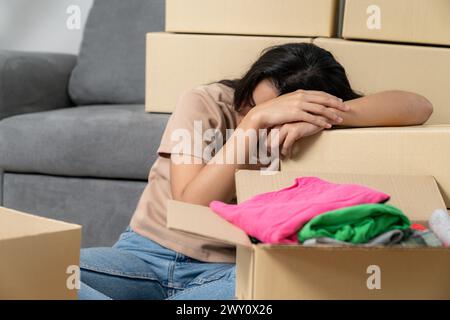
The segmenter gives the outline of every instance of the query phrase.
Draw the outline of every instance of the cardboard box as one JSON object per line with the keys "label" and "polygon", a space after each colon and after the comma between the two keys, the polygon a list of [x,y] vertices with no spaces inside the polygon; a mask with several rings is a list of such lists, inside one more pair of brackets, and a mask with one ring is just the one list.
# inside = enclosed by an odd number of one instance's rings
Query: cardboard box
{"label": "cardboard box", "polygon": [[336,35],[337,13],[338,0],[283,0],[282,2],[269,0],[166,0],[166,31],[173,32],[227,34],[266,35],[281,36],[323,36],[330,37]]}
{"label": "cardboard box", "polygon": [[303,139],[296,143],[293,150],[293,158],[282,162],[281,166],[282,170],[300,170],[342,173],[365,174],[428,175],[432,176],[436,179],[446,204],[450,209],[450,125],[432,125],[428,126],[365,128],[326,130],[314,136]]}
{"label": "cardboard box", "polygon": [[386,44],[355,41],[349,41],[338,39],[331,39],[319,38],[314,40],[315,44],[332,52],[335,57],[345,68],[349,76],[350,81],[354,88],[365,94],[394,89],[415,92],[427,97],[433,104],[434,112],[427,124],[450,124],[450,91],[448,87],[450,76],[450,48],[443,48],[419,46]]}
{"label": "cardboard box", "polygon": [[[287,245],[251,244],[246,234],[240,229],[221,218],[206,207],[174,201],[168,201],[168,227],[212,238],[237,245],[237,272],[236,296],[240,299],[450,299],[450,248],[410,248],[388,247],[363,248],[337,247],[304,247],[300,245]],[[419,221],[427,220],[432,209],[445,207],[434,178],[427,176],[406,176],[331,174],[315,172],[294,172],[284,171],[271,175],[261,175],[259,171],[239,171],[236,175],[237,202],[241,202],[258,193],[272,191],[291,185],[297,176],[312,175],[338,183],[360,183],[383,191],[391,195],[389,203],[398,207],[412,219]],[[374,276],[380,281],[378,286],[372,287]]]}
{"label": "cardboard box", "polygon": [[148,33],[147,39],[146,86],[146,111],[151,112],[172,112],[179,97],[184,91],[197,86],[225,79],[234,79],[242,76],[265,48],[289,42],[312,42],[307,38],[293,38],[271,37],[212,35],[197,35],[162,33]]}
{"label": "cardboard box", "polygon": [[362,39],[418,43],[442,45],[450,45],[450,1],[446,0],[394,0],[347,0],[345,3],[345,8],[343,30],[343,37],[351,39]]}
{"label": "cardboard box", "polygon": [[61,222],[27,214],[6,208],[0,207],[0,300],[7,299],[33,299],[40,300],[45,299],[68,300],[77,298],[77,289],[71,285],[77,283],[70,280],[70,275],[76,275],[69,266],[79,266],[79,261],[81,237],[81,226]]}

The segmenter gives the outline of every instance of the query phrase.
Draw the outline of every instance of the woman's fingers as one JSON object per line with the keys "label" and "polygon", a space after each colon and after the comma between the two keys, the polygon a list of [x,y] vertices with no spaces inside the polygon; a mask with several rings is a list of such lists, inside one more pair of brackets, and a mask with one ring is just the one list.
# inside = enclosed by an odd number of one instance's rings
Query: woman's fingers
{"label": "woman's fingers", "polygon": [[304,103],[304,110],[316,115],[320,115],[324,117],[328,120],[335,124],[340,123],[344,120],[333,111],[334,109],[326,107],[322,105],[314,103]]}
{"label": "woman's fingers", "polygon": [[[273,144],[276,143],[277,143],[278,147],[281,146],[288,132],[285,125],[281,126],[278,126],[274,127],[268,135],[266,142],[267,149],[270,150],[271,150]],[[274,135],[272,131],[273,130],[278,130],[278,136],[277,134],[278,141],[272,141],[272,138]]]}
{"label": "woman's fingers", "polygon": [[[321,127],[304,122],[298,122],[296,123],[290,123],[282,125],[279,133],[279,143],[280,151],[282,158],[288,157],[292,156],[293,147],[298,140],[304,137],[307,137],[317,133],[323,130]],[[321,116],[316,116],[324,121],[327,119]]]}
{"label": "woman's fingers", "polygon": [[318,115],[315,115],[303,110],[302,109],[299,113],[298,119],[296,119],[297,122],[304,121],[323,128],[328,128],[328,129],[332,127],[332,125],[323,119],[325,118]]}
{"label": "woman's fingers", "polygon": [[341,99],[334,96],[325,92],[319,91],[304,91],[303,96],[304,94],[304,99],[308,102],[322,105],[328,107],[343,111],[348,111],[349,107],[345,105],[345,104]]}
{"label": "woman's fingers", "polygon": [[320,120],[321,118],[323,121],[327,121],[328,120],[324,117],[320,116],[318,116]]}
{"label": "woman's fingers", "polygon": [[283,159],[284,158],[290,156],[292,147],[295,142],[298,138],[294,129],[295,124],[285,124],[283,125],[274,127],[272,130],[278,130],[278,137],[277,142],[272,140],[272,136],[273,135],[269,134],[266,142],[268,150],[271,150],[273,144],[277,143],[277,147],[280,148],[280,152]]}
{"label": "woman's fingers", "polygon": [[281,154],[285,157],[290,158],[292,155],[292,149],[294,144],[297,140],[298,138],[295,134],[294,132],[289,132],[285,138],[282,145]]}

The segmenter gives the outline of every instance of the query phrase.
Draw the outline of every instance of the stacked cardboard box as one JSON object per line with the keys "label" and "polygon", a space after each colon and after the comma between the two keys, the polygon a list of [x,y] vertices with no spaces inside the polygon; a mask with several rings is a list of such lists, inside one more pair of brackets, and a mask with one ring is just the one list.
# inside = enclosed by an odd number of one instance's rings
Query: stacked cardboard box
{"label": "stacked cardboard box", "polygon": [[417,43],[439,45],[450,45],[450,21],[449,17],[450,9],[450,1],[446,0],[346,0],[343,33],[344,38],[353,39],[362,39],[388,41]]}
{"label": "stacked cardboard box", "polygon": [[286,0],[280,1],[264,0],[166,0],[166,32],[203,33],[249,35],[294,36],[323,36],[330,37],[336,34],[336,15],[338,0]]}
{"label": "stacked cardboard box", "polygon": [[332,52],[336,58],[346,69],[352,86],[364,94],[369,94],[385,90],[397,89],[415,92],[423,95],[431,101],[434,107],[434,111],[427,124],[450,124],[450,92],[448,83],[450,78],[450,48],[411,45],[379,43],[336,39],[316,38],[313,43]]}
{"label": "stacked cardboard box", "polygon": [[[298,142],[295,147],[294,158],[282,163],[280,173],[273,175],[261,175],[257,172],[237,172],[236,187],[239,202],[255,194],[288,186],[295,177],[306,174],[318,176],[336,182],[356,182],[377,188],[391,195],[390,202],[404,211],[412,220],[425,223],[434,209],[450,207],[450,94],[447,83],[450,78],[450,48],[401,44],[393,44],[323,38],[333,36],[336,30],[337,0],[288,0],[281,2],[265,0],[167,0],[166,15],[166,33],[149,34],[147,40],[147,87],[146,109],[151,112],[171,112],[179,95],[190,88],[222,79],[240,77],[265,47],[288,42],[312,42],[332,52],[346,69],[353,87],[364,94],[394,89],[416,92],[426,96],[434,104],[434,113],[425,126],[401,128],[367,128],[326,131]],[[212,213],[208,208],[170,201],[168,212],[168,227],[237,244],[237,297],[244,299],[315,299],[319,298],[352,299],[446,299],[450,298],[449,249],[412,248],[306,248],[295,246],[252,245],[243,232]],[[346,0],[344,21],[344,38],[450,45],[448,20],[442,18],[448,10],[448,0],[427,0],[426,8],[421,0]],[[381,270],[383,280],[380,288],[371,287],[369,269],[374,266]]]}

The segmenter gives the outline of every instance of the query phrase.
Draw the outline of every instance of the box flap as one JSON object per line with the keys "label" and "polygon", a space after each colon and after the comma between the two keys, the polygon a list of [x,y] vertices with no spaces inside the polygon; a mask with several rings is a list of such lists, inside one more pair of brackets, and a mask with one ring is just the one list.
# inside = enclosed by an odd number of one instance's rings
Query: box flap
{"label": "box flap", "polygon": [[251,242],[245,232],[219,216],[207,207],[198,205],[191,204],[173,200],[169,200],[167,204],[167,224],[168,228],[187,232],[232,244],[246,246],[251,246]]}
{"label": "box flap", "polygon": [[246,200],[255,195],[260,193],[273,191],[290,186],[294,183],[295,178],[302,176],[315,176],[328,181],[338,183],[354,183],[361,184],[384,192],[392,196],[388,203],[397,207],[401,210],[413,221],[427,221],[434,210],[440,208],[445,209],[446,207],[435,180],[432,176],[386,175],[340,174],[317,172],[293,171],[285,171],[277,172],[271,175],[263,174],[259,171],[240,170],[236,174],[236,188],[238,203]]}
{"label": "box flap", "polygon": [[22,237],[31,236],[64,231],[67,231],[81,228],[81,226],[77,225],[33,215],[2,207],[0,207],[0,240],[21,238]]}

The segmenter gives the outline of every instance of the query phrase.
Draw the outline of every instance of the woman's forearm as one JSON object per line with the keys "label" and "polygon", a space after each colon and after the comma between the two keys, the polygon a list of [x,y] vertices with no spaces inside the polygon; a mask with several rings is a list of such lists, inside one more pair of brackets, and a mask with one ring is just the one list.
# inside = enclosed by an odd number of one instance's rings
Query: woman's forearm
{"label": "woman's forearm", "polygon": [[[241,139],[236,130],[234,133],[212,159],[207,164],[199,166],[194,170],[193,165],[171,165],[171,176],[176,179],[180,179],[186,181],[190,181],[182,188],[176,190],[177,181],[173,181],[175,185],[172,189],[174,199],[190,203],[202,205],[208,205],[213,200],[230,201],[235,193],[235,171],[241,169],[249,169],[253,167],[248,164],[248,159],[250,142],[247,136],[244,144],[239,141]],[[244,131],[258,129],[247,121],[243,121],[238,128]],[[188,172],[193,177],[182,177],[183,173]],[[187,171],[185,166],[190,166]],[[254,168],[258,165],[253,165]]]}
{"label": "woman's forearm", "polygon": [[344,102],[350,107],[350,111],[343,112],[338,110],[337,112],[344,120],[340,125],[350,127],[390,126],[396,126],[417,125],[425,123],[432,113],[433,109],[431,104],[425,97],[413,93],[402,91],[386,91]]}

